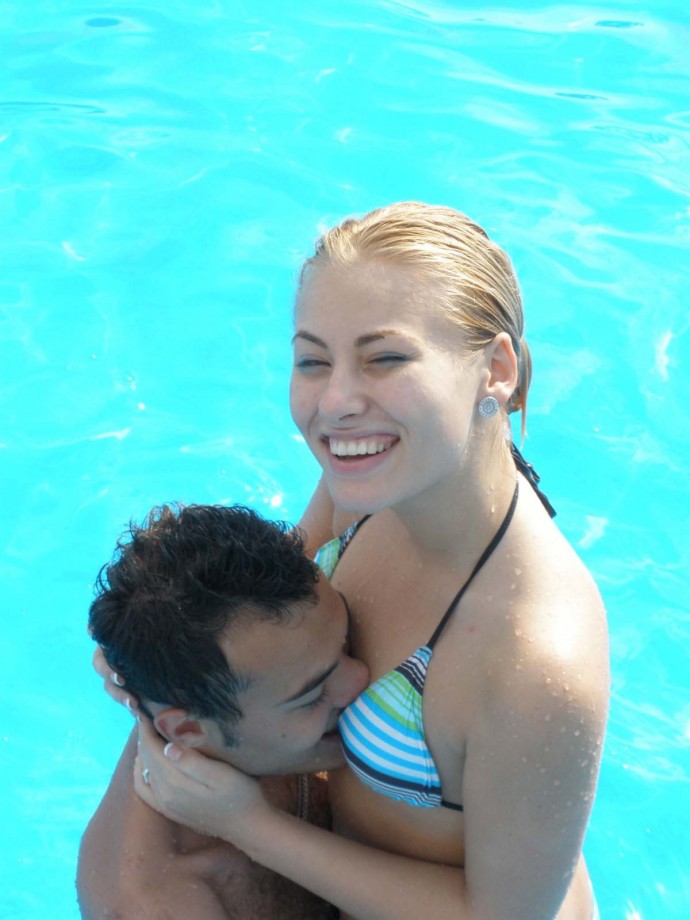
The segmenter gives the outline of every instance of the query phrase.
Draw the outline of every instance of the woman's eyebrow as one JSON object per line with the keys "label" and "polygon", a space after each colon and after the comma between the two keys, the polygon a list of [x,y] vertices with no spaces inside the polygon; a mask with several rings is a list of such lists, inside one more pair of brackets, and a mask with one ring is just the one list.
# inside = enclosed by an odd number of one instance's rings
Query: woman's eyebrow
{"label": "woman's eyebrow", "polygon": [[[355,339],[354,346],[358,348],[391,336],[399,336],[403,334],[399,330],[391,329],[382,329],[374,332],[362,335]],[[304,330],[299,330],[292,336],[292,344],[297,339],[303,339],[324,349],[328,348],[326,343],[318,337]]]}
{"label": "woman's eyebrow", "polygon": [[295,339],[303,339],[312,343],[326,350],[327,346],[325,342],[314,335],[303,330],[298,330],[293,336],[291,341],[294,345]]}

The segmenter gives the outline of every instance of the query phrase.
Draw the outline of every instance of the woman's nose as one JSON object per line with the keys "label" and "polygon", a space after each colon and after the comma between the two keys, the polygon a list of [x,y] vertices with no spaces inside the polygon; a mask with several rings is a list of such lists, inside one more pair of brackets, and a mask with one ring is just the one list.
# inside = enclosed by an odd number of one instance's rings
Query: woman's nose
{"label": "woman's nose", "polygon": [[363,412],[366,404],[366,399],[354,375],[346,371],[340,371],[334,370],[329,376],[322,392],[320,402],[320,411],[324,417],[334,422],[349,416],[358,415]]}

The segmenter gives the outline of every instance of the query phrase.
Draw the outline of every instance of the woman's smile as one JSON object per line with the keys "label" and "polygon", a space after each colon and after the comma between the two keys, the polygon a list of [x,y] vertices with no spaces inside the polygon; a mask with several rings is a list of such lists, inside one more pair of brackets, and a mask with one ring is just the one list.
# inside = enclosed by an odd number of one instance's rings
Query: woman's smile
{"label": "woman's smile", "polygon": [[393,439],[371,438],[361,438],[357,439],[330,437],[328,440],[330,450],[333,455],[341,459],[375,455],[380,454],[389,449],[393,442]]}
{"label": "woman's smile", "polygon": [[325,463],[329,466],[333,474],[343,476],[364,475],[374,472],[387,463],[395,446],[400,440],[397,436],[389,435],[378,435],[363,437],[344,436],[344,432],[341,436],[324,437],[320,441],[326,449]]}
{"label": "woman's smile", "polygon": [[459,465],[468,435],[478,380],[471,363],[459,362],[460,334],[439,310],[424,310],[424,303],[441,297],[434,287],[413,285],[408,271],[396,266],[381,266],[374,272],[367,266],[358,265],[344,271],[322,266],[313,273],[297,305],[297,331],[294,338],[295,359],[291,387],[291,407],[295,421],[324,470],[331,494],[341,508],[356,512],[368,512],[398,503],[444,480]]}

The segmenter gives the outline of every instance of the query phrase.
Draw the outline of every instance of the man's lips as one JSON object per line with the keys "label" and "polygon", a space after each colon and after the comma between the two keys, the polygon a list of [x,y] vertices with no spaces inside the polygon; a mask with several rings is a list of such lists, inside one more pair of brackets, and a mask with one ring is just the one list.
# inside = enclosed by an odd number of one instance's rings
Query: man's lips
{"label": "man's lips", "polygon": [[322,735],[322,739],[329,740],[340,740],[340,734],[337,721],[336,724]]}

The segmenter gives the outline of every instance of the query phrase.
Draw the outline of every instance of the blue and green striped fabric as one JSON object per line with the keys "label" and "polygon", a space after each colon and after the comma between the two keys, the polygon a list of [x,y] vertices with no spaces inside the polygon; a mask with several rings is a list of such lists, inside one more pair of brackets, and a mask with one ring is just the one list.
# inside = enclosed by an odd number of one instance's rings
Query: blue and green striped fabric
{"label": "blue and green striped fabric", "polygon": [[[423,686],[432,652],[431,647],[423,646],[398,667],[385,675],[366,690],[341,715],[339,726],[345,756],[349,766],[362,781],[377,792],[419,807],[438,807],[443,804],[439,775],[424,737],[422,703]],[[317,553],[316,561],[327,576],[331,577],[345,549],[363,520],[349,527],[341,536],[326,543]]]}
{"label": "blue and green striped fabric", "polygon": [[377,792],[418,807],[439,807],[442,803],[440,778],[423,733],[422,691],[433,649],[424,645],[394,670],[387,673],[363,692],[341,715],[339,726],[344,752],[349,766],[364,783]]}
{"label": "blue and green striped fabric", "polygon": [[[385,674],[364,691],[341,715],[339,725],[344,754],[348,764],[362,782],[377,792],[417,807],[444,807],[462,811],[463,805],[448,801],[442,797],[440,777],[424,735],[423,704],[423,690],[434,647],[467,589],[501,541],[514,515],[519,493],[517,477],[512,499],[501,525],[479,558],[469,576],[452,600],[430,639],[395,669]],[[329,541],[318,553],[316,559],[330,579],[343,552],[363,521],[351,526],[340,538]]]}

